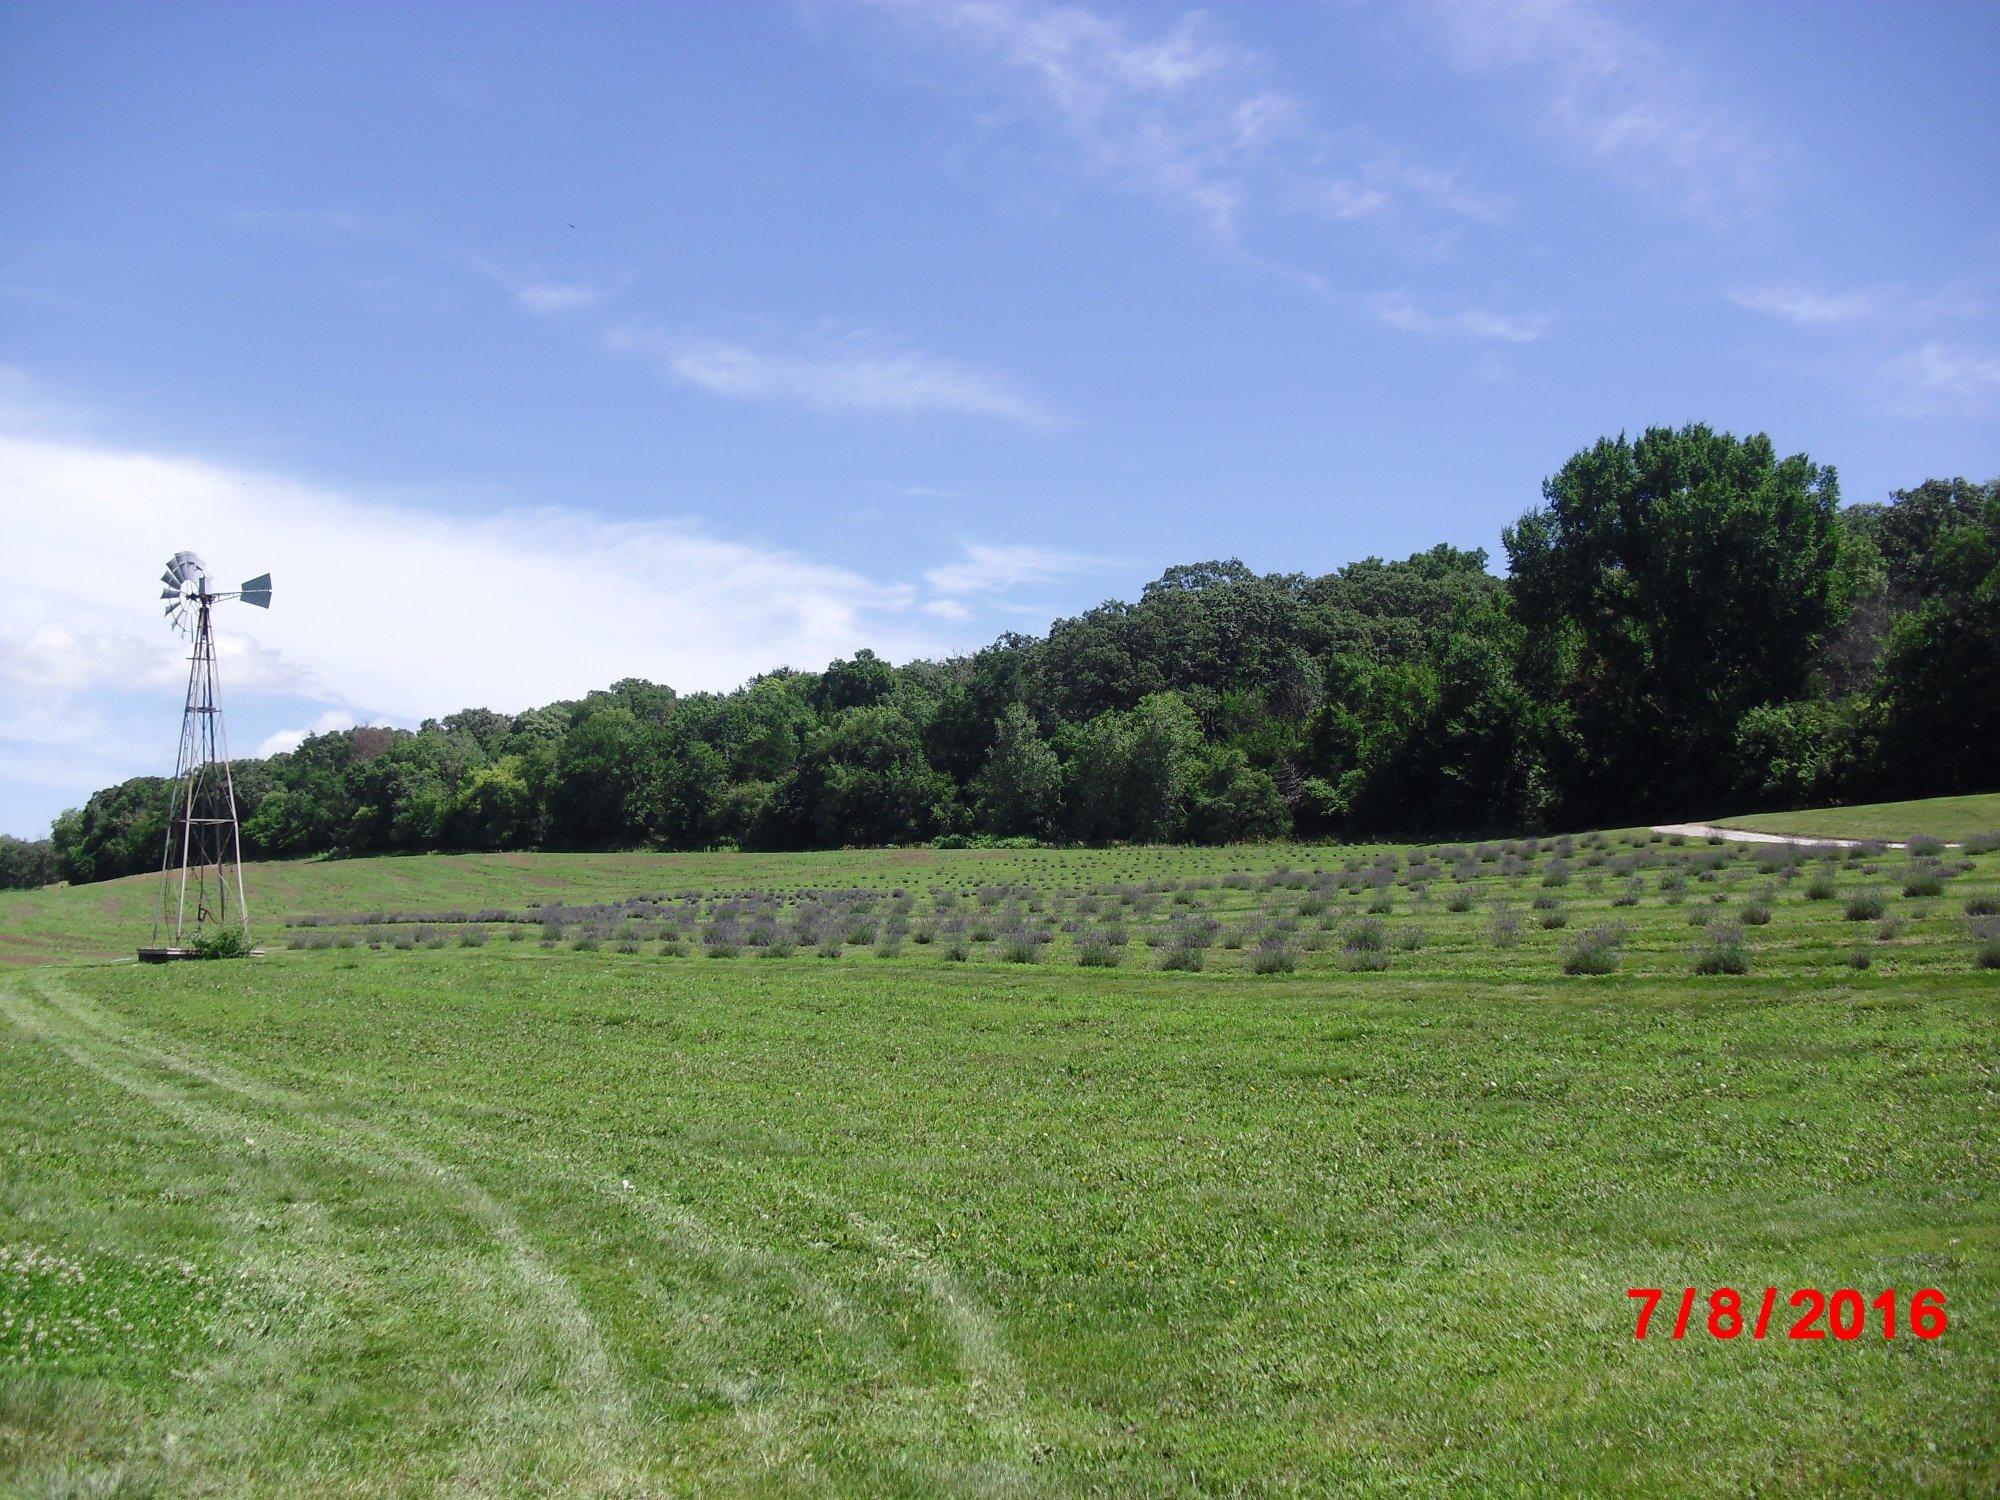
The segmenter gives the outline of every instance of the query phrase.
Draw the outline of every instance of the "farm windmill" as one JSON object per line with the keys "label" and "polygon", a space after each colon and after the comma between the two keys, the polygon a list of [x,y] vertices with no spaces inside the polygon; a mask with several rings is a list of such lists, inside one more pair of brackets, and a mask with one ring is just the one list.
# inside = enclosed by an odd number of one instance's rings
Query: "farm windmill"
{"label": "farm windmill", "polygon": [[142,960],[161,961],[193,955],[204,941],[235,929],[248,942],[248,915],[241,870],[241,840],[219,690],[211,613],[214,605],[230,598],[268,609],[273,591],[269,573],[245,582],[235,591],[212,590],[205,564],[192,551],[180,551],[165,565],[160,596],[168,623],[191,642],[190,665],[177,761],[174,775],[151,946],[138,950]]}

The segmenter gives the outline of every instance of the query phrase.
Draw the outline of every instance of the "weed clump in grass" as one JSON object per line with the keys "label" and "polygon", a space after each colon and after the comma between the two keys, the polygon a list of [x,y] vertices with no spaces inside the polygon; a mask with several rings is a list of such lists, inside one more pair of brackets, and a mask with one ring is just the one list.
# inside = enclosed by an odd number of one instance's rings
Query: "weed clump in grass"
{"label": "weed clump in grass", "polygon": [[2000,897],[1990,896],[1974,896],[1966,899],[1962,908],[1968,917],[1986,917],[2000,915]]}
{"label": "weed clump in grass", "polygon": [[1886,910],[1885,899],[1876,891],[1862,891],[1850,897],[1844,909],[1846,919],[1850,921],[1868,921],[1880,919]]}
{"label": "weed clump in grass", "polygon": [[1766,926],[1772,921],[1773,913],[1772,908],[1766,900],[1754,899],[1744,904],[1739,913],[1739,919],[1744,926]]}
{"label": "weed clump in grass", "polygon": [[1206,949],[1186,942],[1178,941],[1163,947],[1157,966],[1163,970],[1190,971],[1201,971],[1205,964]]}
{"label": "weed clump in grass", "polygon": [[1836,893],[1837,882],[1831,869],[1822,868],[1813,872],[1806,880],[1803,890],[1806,899],[1816,901],[1832,899]]}
{"label": "weed clump in grass", "polygon": [[1858,946],[1849,953],[1847,961],[1848,965],[1857,970],[1868,970],[1872,965],[1872,954],[1868,948]]}
{"label": "weed clump in grass", "polygon": [[1521,923],[1519,915],[1511,910],[1502,909],[1496,912],[1489,927],[1489,939],[1494,947],[1505,950],[1514,948],[1519,942]]}
{"label": "weed clump in grass", "polygon": [[1452,891],[1446,898],[1444,903],[1446,910],[1455,913],[1465,913],[1473,909],[1474,901],[1471,891],[1461,887]]}
{"label": "weed clump in grass", "polygon": [[1565,928],[1569,919],[1567,911],[1558,906],[1540,911],[1537,918],[1538,925],[1545,930],[1555,930]]}

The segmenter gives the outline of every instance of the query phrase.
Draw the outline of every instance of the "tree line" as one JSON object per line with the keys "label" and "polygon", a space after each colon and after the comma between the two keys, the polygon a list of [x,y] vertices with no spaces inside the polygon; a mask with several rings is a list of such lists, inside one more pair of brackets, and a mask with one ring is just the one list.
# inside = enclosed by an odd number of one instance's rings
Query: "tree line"
{"label": "tree line", "polygon": [[[864,649],[817,672],[778,669],[728,693],[685,693],[640,678],[514,715],[469,708],[408,730],[366,727],[312,736],[294,751],[235,766],[246,855],[636,847],[784,849],[999,840],[1216,842],[1611,826],[1832,801],[1984,790],[2000,783],[2000,482],[1930,481],[1878,503],[1841,506],[1834,469],[1694,424],[1597,442],[1544,482],[1542,500],[1503,533],[1507,576],[1490,573],[1486,552],[1441,545],[1394,562],[1371,557],[1322,576],[1256,573],[1234,560],[1171,567],[1133,602],[1107,602],[1036,637],[1010,634],[970,656],[895,666]],[[0,840],[0,884],[97,880],[158,867],[168,785],[144,776],[98,792],[39,841]]]}

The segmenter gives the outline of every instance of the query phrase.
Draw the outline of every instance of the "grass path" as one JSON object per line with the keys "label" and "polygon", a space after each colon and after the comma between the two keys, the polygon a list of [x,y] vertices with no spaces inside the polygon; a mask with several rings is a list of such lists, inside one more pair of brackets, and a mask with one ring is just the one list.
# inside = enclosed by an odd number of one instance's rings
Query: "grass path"
{"label": "grass path", "polygon": [[1956,842],[1981,834],[2000,832],[2000,792],[1727,817],[1716,820],[1724,829],[1752,831],[1814,841],[1833,839],[1904,842],[1919,835]]}
{"label": "grass path", "polygon": [[[1871,844],[1900,850],[1908,847],[1908,840],[1866,840],[1792,834],[1783,834],[1700,823],[1653,825],[1651,832],[1688,838],[1718,839],[1726,842],[1777,845],[1799,845],[1823,848],[1852,848]],[[1946,847],[1962,847],[1954,841]]]}

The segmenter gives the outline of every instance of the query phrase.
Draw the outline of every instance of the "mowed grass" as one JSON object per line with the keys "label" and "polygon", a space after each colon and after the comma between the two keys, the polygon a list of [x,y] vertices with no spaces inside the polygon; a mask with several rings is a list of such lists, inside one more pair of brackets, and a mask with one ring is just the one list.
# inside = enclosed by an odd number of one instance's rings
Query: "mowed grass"
{"label": "mowed grass", "polygon": [[1926,836],[1956,841],[2000,829],[2000,792],[1907,801],[1729,817],[1716,820],[1717,826],[1783,834],[1806,838],[1876,839],[1899,841]]}
{"label": "mowed grass", "polygon": [[[1984,1493],[2000,1485],[2000,973],[1981,966],[1981,909],[2000,895],[2000,854],[1811,856],[1638,836],[1436,850],[1159,850],[745,857],[475,857],[293,866],[270,958],[233,964],[16,966],[0,973],[0,1485],[36,1493],[834,1493]],[[1665,1338],[1679,1287],[1943,1289],[1952,1321],[1944,1338],[1799,1342],[1781,1338]],[[110,907],[73,907],[36,895],[57,946],[118,938]],[[1695,976],[1695,957],[1758,905],[1770,916],[1732,932],[1750,972]],[[1613,973],[1564,973],[1577,934],[1617,925]],[[481,921],[422,909],[571,902],[556,921]],[[1652,1338],[1636,1343],[1628,1286],[1670,1288]],[[1193,931],[1209,935],[1199,973],[1160,967]],[[1114,926],[1114,968],[1079,961]],[[1256,972],[1274,943],[1296,967]]]}

